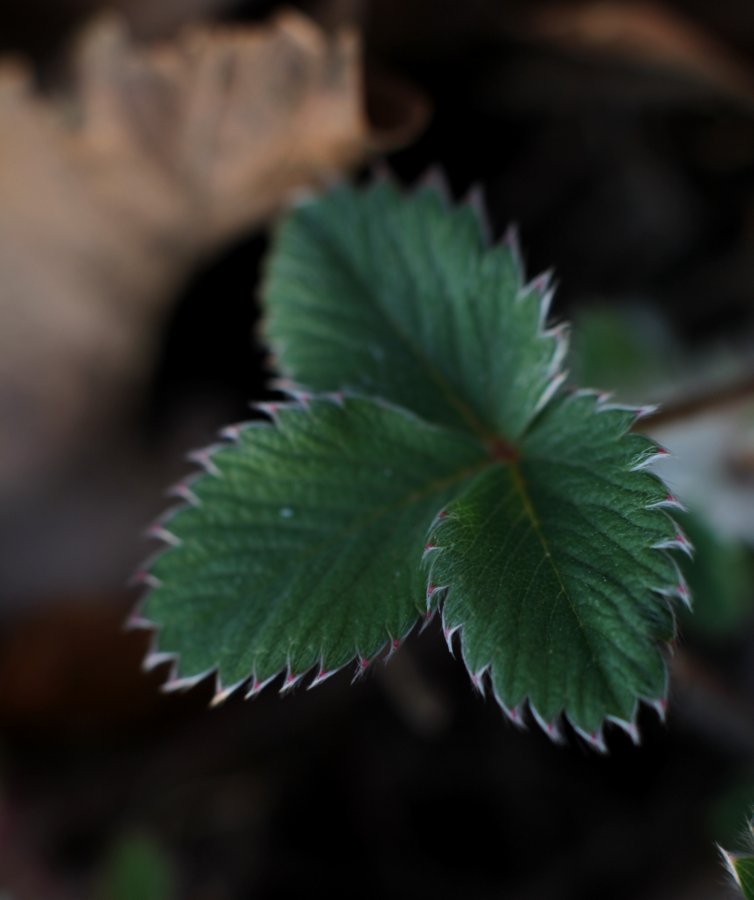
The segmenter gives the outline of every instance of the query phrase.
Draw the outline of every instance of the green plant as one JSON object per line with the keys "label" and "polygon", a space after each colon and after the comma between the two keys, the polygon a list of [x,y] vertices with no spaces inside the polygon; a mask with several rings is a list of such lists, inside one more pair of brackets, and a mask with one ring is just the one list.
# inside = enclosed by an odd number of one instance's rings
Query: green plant
{"label": "green plant", "polygon": [[636,711],[642,699],[663,710],[667,687],[665,646],[674,636],[673,596],[688,603],[688,590],[671,551],[689,552],[689,543],[669,512],[681,505],[648,467],[666,451],[631,429],[648,409],[614,406],[605,395],[565,388],[566,329],[546,327],[551,288],[547,275],[526,283],[514,238],[489,247],[484,219],[475,203],[453,210],[435,187],[424,186],[408,197],[384,182],[361,191],[345,187],[299,205],[282,225],[269,263],[264,291],[266,335],[278,359],[290,400],[261,408],[271,422],[247,422],[224,432],[229,442],[194,455],[207,472],[177,487],[185,503],[165,516],[152,533],[170,546],[149,565],[146,615],[159,624],[161,647],[179,655],[181,682],[216,669],[220,697],[244,685],[251,697],[280,675],[283,692],[311,673],[310,687],[354,661],[358,676],[385,647],[390,655],[415,625],[440,611],[449,648],[458,632],[461,655],[476,688],[489,686],[506,715],[519,724],[527,709],[550,736],[558,739],[564,718],[593,746],[604,749],[603,724],[611,719],[636,738]]}

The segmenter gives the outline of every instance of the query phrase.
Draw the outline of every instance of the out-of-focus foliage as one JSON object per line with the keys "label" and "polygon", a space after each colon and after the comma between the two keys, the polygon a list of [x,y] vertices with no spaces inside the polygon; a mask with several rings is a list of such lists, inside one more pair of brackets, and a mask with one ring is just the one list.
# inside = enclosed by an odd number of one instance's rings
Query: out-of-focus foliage
{"label": "out-of-focus foliage", "polygon": [[156,841],[145,834],[125,834],[112,847],[104,865],[97,896],[99,900],[173,900],[177,897],[175,877],[172,864]]}
{"label": "out-of-focus foliage", "polygon": [[[669,405],[673,403],[673,394],[683,382],[700,384],[700,371],[716,372],[720,353],[712,353],[701,361],[684,352],[666,323],[648,307],[624,307],[615,309],[604,306],[585,307],[578,316],[572,341],[571,368],[572,380],[604,385],[614,390],[618,399],[631,400],[642,391],[654,392],[654,399],[668,398]],[[704,507],[698,501],[689,512],[678,516],[695,549],[693,559],[684,558],[680,563],[691,590],[694,605],[693,614],[681,610],[685,632],[713,638],[731,635],[754,610],[754,571],[750,549],[735,535],[720,529]],[[692,471],[695,463],[694,441],[687,441],[685,458],[671,459],[663,463],[663,473],[673,483],[674,468],[684,467]],[[693,429],[682,422],[675,427],[685,434]],[[707,465],[714,464],[714,459],[696,460]],[[697,482],[698,490],[703,493],[706,485]],[[723,479],[727,473],[721,472],[716,478]]]}

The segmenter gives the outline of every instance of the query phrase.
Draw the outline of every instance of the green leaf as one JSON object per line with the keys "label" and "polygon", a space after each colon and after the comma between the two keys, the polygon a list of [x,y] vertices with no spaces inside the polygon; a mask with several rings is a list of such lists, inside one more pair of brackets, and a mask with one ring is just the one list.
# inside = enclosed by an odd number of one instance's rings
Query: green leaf
{"label": "green leaf", "polygon": [[276,427],[256,422],[240,428],[233,443],[215,450],[208,462],[211,473],[190,485],[191,504],[180,509],[165,522],[162,536],[176,544],[157,558],[151,572],[159,583],[148,598],[147,613],[160,624],[162,647],[180,650],[182,672],[194,675],[217,666],[223,683],[230,686],[253,674],[253,691],[285,669],[287,687],[315,666],[320,678],[356,658],[367,661],[390,641],[399,641],[426,610],[426,583],[420,564],[428,528],[437,511],[486,460],[482,449],[468,438],[427,424],[407,413],[363,399],[346,399],[340,404],[332,400],[311,400],[305,408],[282,405],[276,409]]}
{"label": "green leaf", "polygon": [[562,331],[542,332],[550,296],[546,278],[524,287],[518,254],[510,242],[493,248],[486,247],[483,227],[473,207],[449,209],[438,192],[424,187],[408,199],[387,183],[359,192],[342,186],[322,199],[299,206],[282,225],[268,270],[264,296],[268,309],[266,332],[284,375],[297,384],[316,391],[347,390],[380,397],[410,409],[430,421],[514,442],[520,436],[564,377],[558,368],[565,348]]}
{"label": "green leaf", "polygon": [[660,643],[673,637],[673,614],[657,592],[674,585],[684,593],[674,560],[655,548],[673,545],[677,531],[670,517],[658,513],[668,494],[656,478],[644,470],[631,470],[654,446],[644,438],[624,435],[633,418],[625,411],[600,408],[595,397],[574,395],[554,401],[522,441],[519,462],[490,467],[457,495],[435,527],[430,540],[438,548],[432,560],[431,582],[447,588],[443,617],[446,636],[460,629],[463,658],[476,682],[488,671],[496,699],[517,721],[525,698],[550,733],[556,736],[558,716],[565,711],[574,725],[600,744],[599,728],[607,715],[621,721],[631,731],[638,697],[659,698],[665,694],[665,667]]}
{"label": "green leaf", "polygon": [[312,669],[315,683],[356,657],[359,668],[391,641],[397,644],[417,620],[442,606],[446,637],[459,630],[462,656],[478,687],[488,678],[504,711],[520,722],[523,702],[553,737],[563,715],[593,744],[602,747],[601,725],[611,717],[634,735],[637,700],[661,701],[667,689],[663,645],[674,633],[669,597],[688,598],[685,583],[667,550],[688,548],[667,510],[678,504],[646,466],[659,452],[650,440],[628,432],[640,411],[610,407],[602,396],[562,391],[563,331],[544,328],[549,293],[542,278],[527,288],[512,244],[486,248],[481,224],[472,208],[449,210],[439,195],[425,187],[408,198],[382,184],[362,192],[344,188],[296,209],[282,228],[269,267],[266,291],[270,334],[285,372],[301,387],[345,391],[343,403],[300,396],[304,406],[280,405],[274,426],[253,424],[234,431],[235,443],[204,458],[210,473],[182,491],[191,504],[171,516],[159,535],[176,545],[155,561],[146,612],[160,623],[162,646],[179,651],[183,673],[194,674],[217,666],[223,684],[232,686],[252,675],[251,693],[284,670],[284,690]]}

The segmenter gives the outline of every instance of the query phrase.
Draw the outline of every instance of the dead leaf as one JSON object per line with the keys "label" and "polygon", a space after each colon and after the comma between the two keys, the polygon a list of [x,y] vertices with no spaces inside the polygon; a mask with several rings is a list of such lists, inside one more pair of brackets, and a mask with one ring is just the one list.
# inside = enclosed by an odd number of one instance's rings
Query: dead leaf
{"label": "dead leaf", "polygon": [[401,120],[380,133],[372,130],[364,110],[360,41],[352,28],[328,35],[302,15],[288,11],[263,26],[243,29],[196,27],[168,43],[137,47],[116,20],[101,21],[84,34],[74,54],[75,84],[55,99],[35,93],[28,71],[6,61],[0,71],[0,499],[23,498],[61,462],[69,458],[134,397],[151,364],[162,321],[176,286],[216,245],[270,216],[296,190],[326,181],[364,159],[371,152],[407,139],[423,126],[427,111],[421,102],[402,101]]}

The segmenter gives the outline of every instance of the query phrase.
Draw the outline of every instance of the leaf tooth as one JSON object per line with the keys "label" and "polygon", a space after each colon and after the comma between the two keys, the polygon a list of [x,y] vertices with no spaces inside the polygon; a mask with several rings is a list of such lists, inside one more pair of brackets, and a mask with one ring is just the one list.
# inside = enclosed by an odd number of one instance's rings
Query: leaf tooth
{"label": "leaf tooth", "polygon": [[474,212],[481,231],[483,241],[486,245],[490,245],[492,241],[492,229],[489,217],[487,205],[485,201],[484,190],[483,186],[479,183],[474,183],[470,187],[462,202]]}
{"label": "leaf tooth", "polygon": [[453,638],[455,635],[461,628],[460,624],[452,626],[449,625],[443,620],[443,634],[451,656],[455,657],[455,654],[453,646]]}
{"label": "leaf tooth", "polygon": [[607,720],[613,723],[627,734],[635,746],[640,746],[641,739],[636,719],[637,713],[636,708],[633,715],[629,721],[615,716],[607,716]]}
{"label": "leaf tooth", "polygon": [[555,340],[555,348],[548,367],[547,376],[549,380],[559,373],[567,354],[570,341],[570,330],[567,323],[561,323],[557,325],[547,329],[542,332],[543,337],[550,338]]}
{"label": "leaf tooth", "polygon": [[402,643],[402,639],[398,638],[390,637],[387,645],[388,647],[388,651],[384,657],[383,661],[387,663],[398,649],[400,649]]}
{"label": "leaf tooth", "polygon": [[320,685],[334,675],[340,669],[338,668],[327,670],[325,667],[323,660],[318,671],[307,687],[307,691]]}
{"label": "leaf tooth", "polygon": [[216,668],[210,668],[192,676],[179,678],[171,678],[160,687],[161,692],[169,694],[184,692],[190,690],[201,682],[212,676],[215,683],[213,694],[217,695],[219,687],[219,677]]}
{"label": "leaf tooth", "polygon": [[419,630],[419,634],[422,634],[434,619],[436,612],[436,608],[432,608],[425,611],[423,615],[423,620]]}
{"label": "leaf tooth", "polygon": [[688,609],[692,609],[692,597],[687,582],[675,560],[670,557],[673,563],[676,575],[676,582],[673,584],[653,589],[658,593],[667,598],[677,598],[686,605]]}
{"label": "leaf tooth", "polygon": [[532,417],[536,416],[549,402],[565,381],[568,375],[568,371],[559,371],[549,377],[548,381],[545,388],[537,402],[532,412]]}
{"label": "leaf tooth", "polygon": [[523,280],[524,270],[523,256],[520,243],[519,230],[515,224],[510,224],[506,230],[502,239],[502,244],[509,252],[519,273],[519,277]]}
{"label": "leaf tooth", "polygon": [[239,440],[242,429],[242,423],[228,424],[220,430],[220,434],[223,439],[235,443]]}
{"label": "leaf tooth", "polygon": [[648,505],[645,508],[649,510],[654,509],[673,509],[682,512],[687,512],[688,510],[680,500],[671,493],[669,491],[664,499]]}
{"label": "leaf tooth", "polygon": [[633,408],[633,412],[635,416],[635,421],[637,421],[652,416],[658,412],[659,408],[658,404],[647,404],[642,406]]}
{"label": "leaf tooth", "polygon": [[721,846],[719,844],[715,844],[717,850],[725,868],[733,879],[736,885],[741,889],[741,882],[735,865],[736,859],[736,855],[727,851]]}
{"label": "leaf tooth", "polygon": [[263,680],[260,680],[255,673],[253,673],[250,687],[245,696],[245,699],[250,699],[256,696],[267,686],[279,676],[282,670],[279,670]]}
{"label": "leaf tooth", "polygon": [[575,731],[588,745],[601,754],[606,754],[608,750],[601,727],[595,731],[589,732],[577,726],[572,725]]}
{"label": "leaf tooth", "polygon": [[222,474],[220,470],[213,461],[212,456],[223,446],[219,444],[215,444],[208,447],[192,451],[188,453],[186,458],[191,462],[201,466],[208,475],[218,478],[223,478]]}
{"label": "leaf tooth", "polygon": [[124,630],[128,632],[135,631],[143,631],[152,632],[156,628],[153,622],[137,613],[134,613],[129,616],[124,625]]}
{"label": "leaf tooth", "polygon": [[196,479],[195,475],[183,479],[170,487],[166,492],[166,496],[170,497],[174,497],[182,500],[190,506],[197,507],[201,506],[201,501],[191,488]]}
{"label": "leaf tooth", "polygon": [[678,527],[675,534],[672,538],[660,541],[652,545],[652,549],[678,550],[686,554],[688,558],[693,559],[693,546],[683,531]]}
{"label": "leaf tooth", "polygon": [[259,402],[252,404],[255,411],[260,412],[266,416],[274,425],[278,425],[280,403],[269,401],[266,402]]}
{"label": "leaf tooth", "polygon": [[495,692],[495,697],[505,716],[520,730],[527,730],[523,709],[519,706],[509,707],[505,705]]}
{"label": "leaf tooth", "polygon": [[351,682],[352,684],[362,678],[369,667],[371,661],[366,657],[358,654],[356,662],[355,672]]}
{"label": "leaf tooth", "polygon": [[645,418],[650,417],[657,413],[660,407],[656,404],[648,404],[640,406],[615,402],[608,402],[612,395],[611,393],[601,392],[598,399],[599,407],[597,412],[620,411],[632,414],[634,418],[633,424]]}
{"label": "leaf tooth", "polygon": [[129,580],[129,584],[136,587],[146,587],[152,589],[156,589],[161,585],[161,581],[148,570],[148,566],[144,566],[133,573]]}
{"label": "leaf tooth", "polygon": [[452,199],[452,194],[447,176],[442,168],[434,164],[426,170],[417,180],[415,188],[413,192],[415,194],[423,190],[430,190],[435,192],[442,201],[445,206],[450,206]]}
{"label": "leaf tooth", "polygon": [[692,608],[692,597],[686,581],[684,578],[680,578],[678,583],[675,588],[675,594],[684,604],[690,611]]}
{"label": "leaf tooth", "polygon": [[292,690],[295,685],[299,682],[305,673],[301,673],[297,674],[292,671],[289,664],[282,684],[279,690],[279,694],[283,695]]}
{"label": "leaf tooth", "polygon": [[490,681],[494,698],[497,704],[507,719],[520,730],[525,731],[529,729],[525,717],[523,705],[524,701],[521,704],[510,707],[504,702],[498,691],[497,687],[493,678],[491,676]]}
{"label": "leaf tooth", "polygon": [[214,708],[222,705],[234,695],[239,693],[249,679],[245,678],[241,679],[226,687],[222,686],[221,680],[218,676],[218,690],[210,703],[210,707]]}
{"label": "leaf tooth", "polygon": [[671,455],[668,449],[656,443],[652,450],[642,452],[629,468],[629,472],[636,472],[647,468],[659,460],[667,459]]}
{"label": "leaf tooth", "polygon": [[171,679],[174,678],[177,671],[177,653],[161,652],[153,649],[148,652],[141,664],[142,671],[146,672],[150,672],[166,663],[170,663],[171,668],[167,678]]}
{"label": "leaf tooth", "polygon": [[521,302],[534,293],[540,296],[539,324],[540,330],[544,329],[549,314],[549,310],[554,296],[555,290],[553,284],[554,273],[552,269],[548,269],[538,274],[520,288],[517,295],[517,300]]}
{"label": "leaf tooth", "polygon": [[553,270],[545,270],[520,288],[517,294],[517,302],[523,302],[534,293],[539,296],[538,327],[539,337],[544,337],[548,335],[547,323],[550,313],[551,306],[555,295],[556,289],[553,282],[554,274]]}
{"label": "leaf tooth", "polygon": [[160,541],[172,547],[178,547],[182,545],[182,540],[158,522],[148,527],[145,533],[146,537]]}
{"label": "leaf tooth", "polygon": [[534,705],[529,701],[529,710],[532,716],[541,729],[554,743],[559,744],[564,743],[564,736],[557,718],[549,722],[544,719]]}
{"label": "leaf tooth", "polygon": [[292,387],[284,390],[285,394],[292,400],[296,407],[304,411],[309,412],[311,411],[312,394],[305,390],[296,387]]}
{"label": "leaf tooth", "polygon": [[489,668],[489,663],[475,672],[469,671],[469,676],[472,684],[476,691],[483,697],[485,696],[485,688],[484,677]]}
{"label": "leaf tooth", "polygon": [[447,517],[447,510],[443,508],[437,512],[428,530],[428,539],[430,543],[434,540],[434,532]]}
{"label": "leaf tooth", "polygon": [[645,702],[655,710],[661,723],[665,723],[667,718],[668,702],[666,697],[659,697],[661,698],[647,699]]}
{"label": "leaf tooth", "polygon": [[443,549],[434,544],[431,541],[425,544],[422,555],[422,560],[424,563],[432,552],[437,551]]}

